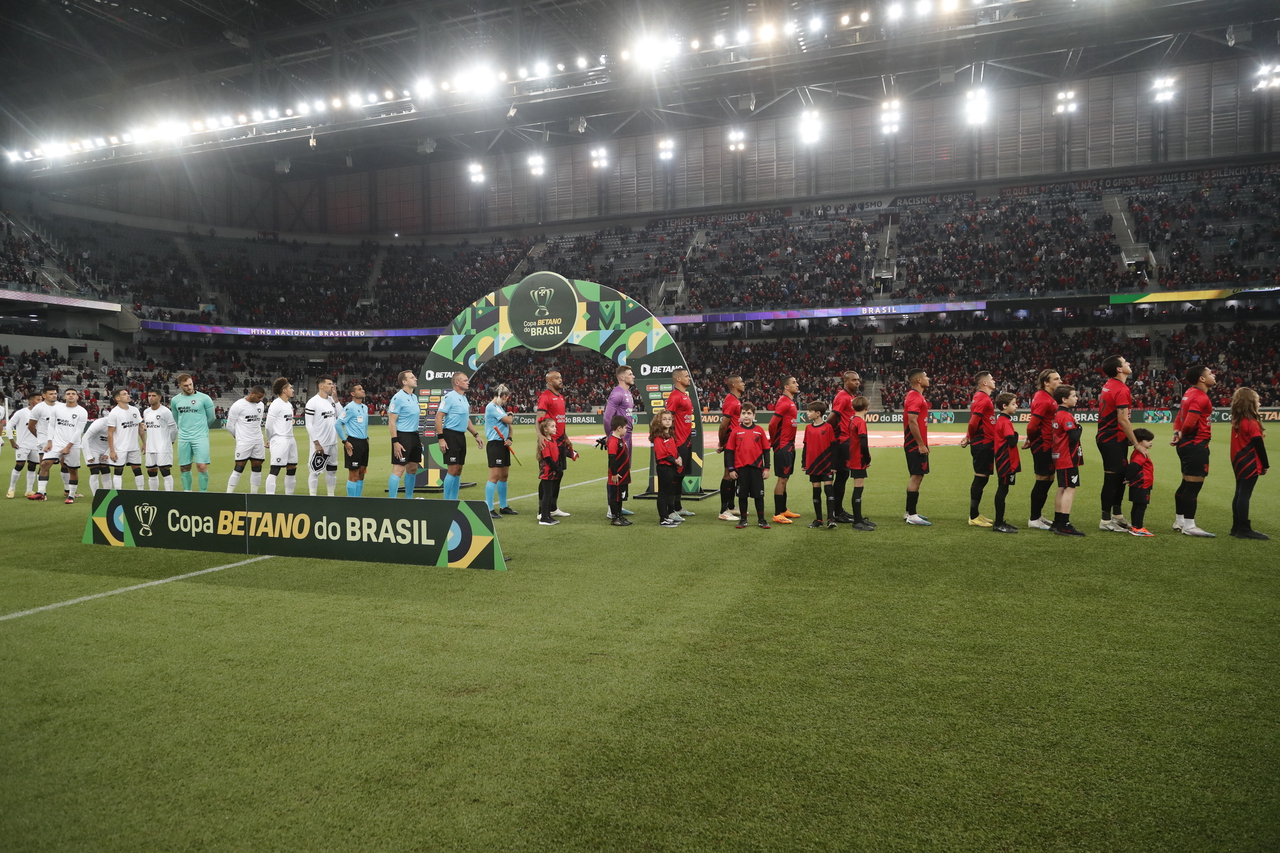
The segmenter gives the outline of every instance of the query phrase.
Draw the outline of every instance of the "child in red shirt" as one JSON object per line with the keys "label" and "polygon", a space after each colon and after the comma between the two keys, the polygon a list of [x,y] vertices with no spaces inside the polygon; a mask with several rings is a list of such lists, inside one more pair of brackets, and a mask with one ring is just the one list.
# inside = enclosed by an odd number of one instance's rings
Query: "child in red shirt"
{"label": "child in red shirt", "polygon": [[1079,467],[1084,464],[1080,441],[1082,430],[1070,411],[1078,402],[1078,395],[1073,386],[1063,384],[1054,389],[1053,396],[1059,407],[1052,422],[1052,453],[1058,488],[1055,498],[1055,517],[1050,529],[1058,535],[1080,537],[1086,535],[1071,524],[1070,515],[1075,490],[1080,484]]}
{"label": "child in red shirt", "polygon": [[764,429],[755,424],[755,406],[750,403],[742,403],[740,415],[740,427],[734,430],[726,444],[725,463],[730,478],[738,482],[739,512],[740,518],[735,526],[739,529],[747,527],[747,497],[754,498],[758,519],[758,526],[765,530],[771,527],[764,514],[764,481],[768,478],[770,466],[770,443]]}
{"label": "child in red shirt", "polygon": [[1009,489],[1016,481],[1016,474],[1021,470],[1018,443],[1018,435],[1012,423],[1012,417],[1017,407],[1017,397],[1014,393],[1004,392],[996,396],[993,402],[994,408],[998,413],[994,429],[994,464],[998,485],[994,500],[995,514],[992,530],[998,533],[1015,533],[1019,530],[1005,520],[1006,501]]}
{"label": "child in red shirt", "polygon": [[650,424],[650,441],[655,460],[658,481],[656,501],[661,527],[677,527],[683,520],[676,509],[676,502],[679,497],[681,473],[683,469],[679,445],[675,437],[675,421],[673,413],[668,410],[662,410],[655,414]]}
{"label": "child in red shirt", "polygon": [[[828,407],[824,401],[815,400],[808,403],[807,414],[809,423],[804,432],[803,465],[811,483],[815,520],[808,526],[813,529],[828,527],[834,529],[837,525],[835,518],[837,513],[834,496],[835,454],[836,433],[834,428],[827,418]],[[830,520],[824,524],[823,505],[824,492]]]}
{"label": "child in red shirt", "polygon": [[558,483],[562,476],[563,468],[563,458],[561,454],[561,447],[556,435],[557,429],[556,421],[551,418],[545,418],[538,424],[539,440],[537,450],[537,458],[539,465],[539,525],[552,526],[560,522],[550,514],[556,507],[555,501]]}
{"label": "child in red shirt", "polygon": [[631,453],[626,441],[626,431],[629,424],[627,418],[621,415],[615,415],[610,423],[611,431],[607,444],[609,459],[609,471],[607,481],[607,490],[612,526],[631,526],[632,522],[623,515],[622,505],[628,496],[628,487],[631,481]]}
{"label": "child in red shirt", "polygon": [[1145,513],[1149,505],[1151,492],[1154,484],[1154,472],[1150,454],[1154,439],[1154,434],[1151,430],[1136,427],[1133,431],[1136,443],[1125,471],[1125,479],[1130,487],[1129,496],[1132,503],[1130,534],[1140,537],[1150,537],[1154,535],[1145,527]]}
{"label": "child in red shirt", "polygon": [[853,518],[852,529],[860,531],[872,531],[876,529],[876,524],[862,515],[862,502],[865,480],[871,460],[868,431],[863,416],[869,407],[869,400],[863,396],[857,396],[852,401],[853,414],[849,421],[848,450],[848,462],[849,476],[853,483],[853,495],[851,503]]}
{"label": "child in red shirt", "polygon": [[1232,430],[1231,435],[1231,453],[1233,470],[1236,477],[1236,489],[1232,504],[1233,524],[1230,534],[1233,538],[1264,540],[1270,539],[1267,535],[1253,530],[1249,518],[1251,496],[1259,476],[1265,475],[1270,466],[1263,440],[1264,432],[1260,424],[1259,397],[1256,391],[1247,387],[1241,387],[1234,392],[1231,403]]}

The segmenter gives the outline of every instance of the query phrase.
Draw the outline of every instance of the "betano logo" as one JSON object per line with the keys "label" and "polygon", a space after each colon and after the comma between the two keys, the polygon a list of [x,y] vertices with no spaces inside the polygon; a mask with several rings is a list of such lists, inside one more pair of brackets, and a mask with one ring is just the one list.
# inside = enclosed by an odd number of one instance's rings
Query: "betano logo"
{"label": "betano logo", "polygon": [[641,364],[640,371],[642,376],[669,374],[685,369],[683,365],[655,365]]}

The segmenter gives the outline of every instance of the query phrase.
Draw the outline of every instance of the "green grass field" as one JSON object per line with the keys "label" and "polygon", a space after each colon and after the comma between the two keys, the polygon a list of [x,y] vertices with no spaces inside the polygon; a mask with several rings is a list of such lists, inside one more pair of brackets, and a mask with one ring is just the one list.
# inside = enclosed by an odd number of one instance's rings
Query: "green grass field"
{"label": "green grass field", "polygon": [[[1078,541],[1029,530],[1007,537],[967,526],[968,451],[939,448],[919,506],[936,526],[912,529],[900,523],[906,474],[900,449],[876,450],[864,505],[878,532],[808,530],[808,481],[794,478],[790,498],[803,523],[764,531],[716,521],[717,499],[688,504],[698,515],[677,529],[658,529],[653,502],[632,500],[637,526],[609,528],[603,507],[605,455],[589,447],[567,473],[561,505],[573,515],[554,529],[536,526],[531,430],[517,436],[525,467],[512,468],[511,496],[522,515],[496,522],[510,571],[497,572],[277,558],[0,622],[0,849],[7,851],[503,850],[1276,851],[1280,836],[1280,544],[1231,540],[1227,428],[1215,427],[1214,463],[1197,520],[1220,538],[1200,541],[1170,533],[1177,462],[1159,426],[1150,541],[1096,531],[1100,467],[1090,434],[1075,520],[1090,536]],[[80,545],[88,506],[5,501],[0,616],[240,560],[228,555],[117,549]],[[1279,535],[1280,492],[1264,477],[1254,498],[1255,527]],[[377,431],[368,494],[385,493],[386,432]],[[1011,492],[1011,522],[1025,526],[1030,475]],[[225,487],[231,447],[216,443],[213,488]],[[719,480],[720,458],[710,455],[709,479]],[[482,455],[467,470],[483,482]]]}

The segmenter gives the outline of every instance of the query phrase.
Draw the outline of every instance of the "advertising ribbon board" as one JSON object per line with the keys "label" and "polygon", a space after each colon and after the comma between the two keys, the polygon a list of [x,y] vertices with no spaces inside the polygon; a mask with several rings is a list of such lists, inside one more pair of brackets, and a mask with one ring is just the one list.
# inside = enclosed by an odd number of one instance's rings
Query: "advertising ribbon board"
{"label": "advertising ribbon board", "polygon": [[505,570],[504,558],[487,509],[481,501],[407,501],[361,498],[102,490],[96,491],[82,540],[83,544],[348,560],[430,566]]}

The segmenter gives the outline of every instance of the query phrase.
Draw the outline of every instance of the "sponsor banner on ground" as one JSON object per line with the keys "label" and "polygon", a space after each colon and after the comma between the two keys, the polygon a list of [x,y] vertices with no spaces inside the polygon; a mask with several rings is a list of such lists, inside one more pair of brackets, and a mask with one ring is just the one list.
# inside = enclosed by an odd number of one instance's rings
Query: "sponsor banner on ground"
{"label": "sponsor banner on ground", "polygon": [[397,501],[362,498],[97,490],[82,541],[86,544],[366,561],[463,568],[506,569],[502,554],[488,511],[480,501]]}

